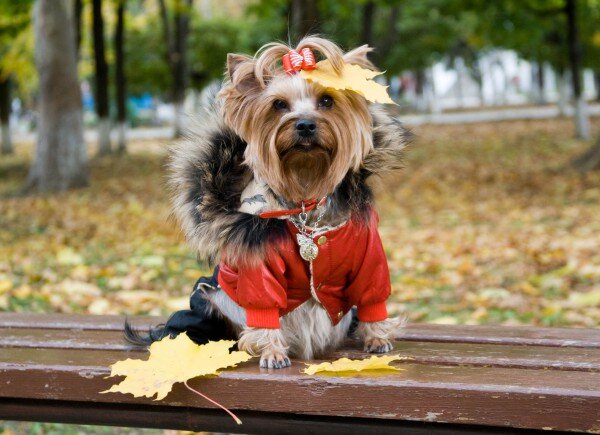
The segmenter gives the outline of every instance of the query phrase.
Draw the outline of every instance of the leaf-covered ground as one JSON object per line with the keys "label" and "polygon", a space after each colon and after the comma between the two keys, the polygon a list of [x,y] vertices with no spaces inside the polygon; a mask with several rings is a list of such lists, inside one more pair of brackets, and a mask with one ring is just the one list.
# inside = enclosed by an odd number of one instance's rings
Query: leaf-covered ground
{"label": "leaf-covered ground", "polygon": [[[405,171],[381,181],[378,196],[382,234],[392,273],[394,292],[390,305],[393,312],[405,311],[413,321],[432,321],[440,323],[489,323],[582,326],[594,327],[600,325],[600,173],[581,177],[566,164],[589,144],[572,140],[572,124],[570,120],[530,121],[459,126],[424,126],[413,129],[418,138],[407,153]],[[196,278],[208,270],[184,244],[175,222],[169,219],[168,197],[164,182],[165,145],[158,142],[135,142],[129,155],[92,161],[92,187],[54,196],[13,196],[26,177],[28,146],[22,146],[18,156],[0,159],[0,310],[50,312],[164,314],[186,307],[188,294]]]}

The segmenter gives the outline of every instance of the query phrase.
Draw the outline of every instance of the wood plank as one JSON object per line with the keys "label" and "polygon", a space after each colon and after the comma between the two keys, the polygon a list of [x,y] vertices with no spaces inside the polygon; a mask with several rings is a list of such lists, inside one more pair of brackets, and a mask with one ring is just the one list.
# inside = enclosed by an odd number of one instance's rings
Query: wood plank
{"label": "wood plank", "polygon": [[[567,371],[558,376],[554,371],[531,369],[522,369],[516,370],[512,368],[483,366],[479,367],[440,365],[424,365],[417,371],[421,375],[425,375],[438,382],[445,382],[447,373],[452,373],[454,377],[460,375],[460,384],[490,384],[512,386],[517,381],[513,378],[523,372],[532,373],[543,373],[533,377],[531,381],[527,380],[527,387],[540,387],[565,389],[586,390],[600,393],[600,383],[589,383],[590,379],[600,380],[600,373],[584,371]],[[130,358],[147,359],[147,352],[133,351],[75,350],[66,351],[59,349],[7,348],[2,350],[0,357],[0,368],[24,370],[34,369],[45,370],[49,372],[78,372],[110,373],[109,366],[119,360]],[[292,369],[264,370],[258,368],[257,358],[230,373],[240,372],[253,375],[257,373],[263,374],[282,375],[298,374],[306,365],[301,361],[293,361]],[[401,368],[422,366],[413,360],[404,360],[393,363]],[[382,379],[395,380],[399,379],[396,372],[384,376],[376,376]],[[498,373],[507,374],[506,378],[485,377],[490,373]],[[354,377],[368,379],[370,375]],[[317,360],[310,363],[319,363],[323,360]],[[305,379],[306,375],[300,374]],[[584,381],[578,383],[580,379]]]}
{"label": "wood plank", "polygon": [[[439,424],[426,422],[359,418],[300,415],[281,413],[269,413],[241,410],[236,412],[243,422],[242,426],[236,425],[229,416],[220,410],[154,405],[155,406],[79,402],[0,399],[0,419],[6,419],[22,421],[32,421],[138,427],[181,430],[197,432],[238,433],[292,435],[304,434],[349,435],[361,435],[373,433],[380,435],[429,435],[433,434],[448,435],[507,433],[506,429],[497,429],[476,425]],[[510,434],[542,435],[545,431],[519,430],[511,428]]]}
{"label": "wood plank", "polygon": [[43,348],[76,349],[117,350],[128,350],[136,347],[125,341],[122,331],[105,330],[37,329],[17,328],[15,329],[0,329],[0,347],[22,347]]}
{"label": "wood plank", "polygon": [[[600,348],[584,348],[578,349],[537,346],[531,347],[524,346],[460,343],[399,341],[395,343],[395,350],[403,356],[412,358],[411,362],[428,364],[451,365],[495,366],[503,367],[600,371]],[[0,347],[47,349],[81,349],[118,351],[129,350],[143,351],[125,342],[120,331],[84,330],[51,330],[18,328],[20,329],[0,329]],[[352,358],[362,358],[366,355],[361,349],[360,343],[348,340],[344,349],[334,353],[329,358],[347,357]]]}
{"label": "wood plank", "polygon": [[600,329],[578,328],[546,328],[526,326],[512,327],[493,325],[440,325],[420,323],[409,325],[401,338],[410,341],[457,342],[469,343],[502,344],[524,345],[529,346],[584,347],[600,347]]}
{"label": "wood plank", "polygon": [[[600,428],[600,372],[564,371],[557,377],[555,371],[485,367],[442,366],[405,363],[401,372],[381,376],[365,375],[346,377],[309,376],[301,373],[302,365],[294,364],[291,368],[270,372],[258,369],[256,361],[251,361],[234,370],[224,371],[220,377],[194,380],[191,385],[232,409],[265,412],[329,416],[475,424],[524,428],[591,431]],[[5,398],[110,403],[157,405],[153,400],[118,394],[98,394],[113,383],[115,379],[106,379],[109,364],[125,356],[122,352],[74,350],[68,352],[52,349],[41,350],[23,348],[19,349],[3,349],[0,366],[0,396]],[[213,407],[183,387],[177,385],[161,406],[182,406],[205,409]]]}
{"label": "wood plank", "polygon": [[[30,328],[34,327],[48,329],[69,329],[92,330],[122,330],[126,316],[122,315],[93,315],[52,313],[48,314],[40,313],[26,313],[0,312],[0,328]],[[132,323],[138,328],[145,329],[165,322],[168,318],[157,316],[127,316]]]}
{"label": "wood plank", "polygon": [[[456,342],[490,344],[506,344],[536,346],[569,347],[593,347],[600,348],[600,329],[566,328],[511,327],[492,325],[440,325],[417,323],[408,325],[401,339],[407,341]],[[110,330],[122,330],[125,316],[96,316],[72,314],[7,313],[0,313],[0,328],[30,328],[34,325],[41,328],[53,329]],[[167,318],[152,316],[130,316],[132,323],[139,328],[144,329],[164,322]]]}

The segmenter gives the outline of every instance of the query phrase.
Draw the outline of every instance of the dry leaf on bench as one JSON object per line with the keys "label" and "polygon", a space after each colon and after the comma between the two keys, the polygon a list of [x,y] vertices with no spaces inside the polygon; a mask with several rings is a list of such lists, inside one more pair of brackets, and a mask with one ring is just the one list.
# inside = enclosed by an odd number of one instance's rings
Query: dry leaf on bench
{"label": "dry leaf on bench", "polygon": [[387,104],[396,104],[387,93],[387,87],[374,81],[373,78],[383,73],[363,68],[357,65],[345,63],[341,75],[337,74],[329,60],[324,60],[317,63],[317,68],[313,70],[309,71],[304,70],[300,71],[300,76],[305,79],[318,83],[324,87],[342,90],[351,90],[360,94],[371,102]]}
{"label": "dry leaf on bench", "polygon": [[398,355],[389,355],[387,356],[374,356],[361,360],[352,360],[347,358],[343,358],[330,362],[326,362],[319,364],[313,364],[308,366],[303,372],[310,375],[320,372],[332,373],[355,372],[378,370],[395,371],[404,370],[388,365],[393,361],[404,359],[404,358]]}
{"label": "dry leaf on bench", "polygon": [[148,360],[140,360],[128,359],[117,362],[111,366],[111,376],[127,376],[122,382],[101,393],[113,392],[128,393],[132,394],[136,397],[146,397],[151,398],[157,394],[156,400],[163,400],[172,389],[173,383],[182,382],[200,376],[218,374],[218,370],[235,366],[239,363],[251,359],[250,355],[242,351],[228,351],[236,342],[224,340],[216,342],[210,342],[204,345],[197,345],[185,334],[179,334],[175,339],[166,338],[150,345],[150,356]]}

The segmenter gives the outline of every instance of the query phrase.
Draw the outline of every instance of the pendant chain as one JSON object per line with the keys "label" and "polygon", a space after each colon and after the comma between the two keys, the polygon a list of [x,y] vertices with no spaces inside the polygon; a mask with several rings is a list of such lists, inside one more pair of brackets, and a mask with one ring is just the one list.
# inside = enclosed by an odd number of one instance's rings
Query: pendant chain
{"label": "pendant chain", "polygon": [[306,237],[311,238],[311,234],[313,234],[319,230],[319,224],[325,213],[326,207],[322,207],[312,228],[310,235],[307,229],[308,214],[305,210],[304,201],[301,205],[302,210],[297,219],[300,222],[296,222],[296,219],[293,217],[290,218],[291,221],[301,234]]}
{"label": "pendant chain", "polygon": [[297,217],[298,223],[294,217],[290,217],[290,221],[292,222],[299,232],[296,236],[298,242],[300,255],[304,260],[309,262],[312,266],[312,262],[318,255],[319,250],[317,244],[313,241],[312,236],[319,228],[319,224],[325,212],[325,206],[320,210],[310,232],[310,234],[307,228],[308,214],[305,209],[304,201],[302,202],[301,211]]}

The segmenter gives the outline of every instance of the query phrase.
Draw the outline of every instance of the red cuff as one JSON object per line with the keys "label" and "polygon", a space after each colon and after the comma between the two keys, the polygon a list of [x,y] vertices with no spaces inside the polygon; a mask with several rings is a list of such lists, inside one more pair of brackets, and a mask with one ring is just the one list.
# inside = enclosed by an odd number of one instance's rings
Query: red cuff
{"label": "red cuff", "polygon": [[260,309],[246,308],[246,323],[248,327],[263,328],[276,329],[280,328],[279,313],[279,309],[277,308]]}
{"label": "red cuff", "polygon": [[357,311],[358,319],[362,322],[373,322],[382,321],[388,318],[387,309],[385,302],[380,302],[374,304],[362,306],[357,306]]}

